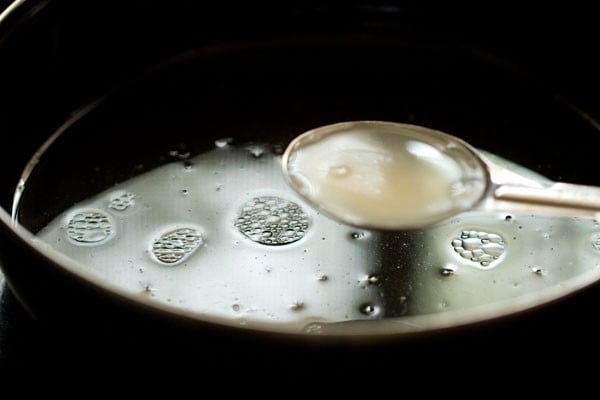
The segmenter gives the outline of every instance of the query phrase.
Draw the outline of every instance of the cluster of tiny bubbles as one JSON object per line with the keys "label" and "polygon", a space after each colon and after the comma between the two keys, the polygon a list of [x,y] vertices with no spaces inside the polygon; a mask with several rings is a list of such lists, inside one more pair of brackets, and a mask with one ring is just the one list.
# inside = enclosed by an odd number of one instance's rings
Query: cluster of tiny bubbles
{"label": "cluster of tiny bubbles", "polygon": [[108,206],[111,209],[118,211],[123,211],[128,208],[135,204],[135,195],[130,192],[126,192],[111,199]]}
{"label": "cluster of tiny bubbles", "polygon": [[83,211],[74,215],[68,223],[67,228],[68,236],[74,241],[82,243],[97,243],[105,240],[112,234],[112,225],[107,215],[99,211]]}
{"label": "cluster of tiny bubbles", "polygon": [[196,229],[190,228],[180,228],[166,233],[154,241],[152,247],[152,253],[157,260],[166,264],[174,264],[181,261],[186,257],[193,253],[203,242],[203,237]]}
{"label": "cluster of tiny bubbles", "polygon": [[496,260],[503,254],[505,247],[503,238],[497,234],[480,231],[470,230],[462,231],[460,238],[452,240],[451,244],[455,252],[459,254],[463,258],[476,262],[485,267],[489,266],[492,261]]}
{"label": "cluster of tiny bubbles", "polygon": [[309,216],[299,205],[293,202],[279,197],[271,196],[262,196],[251,199],[244,204],[240,213],[235,223],[235,227],[243,234],[250,239],[255,242],[267,245],[279,245],[288,244],[297,241],[306,235],[309,225]]}
{"label": "cluster of tiny bubbles", "polygon": [[222,138],[215,140],[215,146],[218,148],[224,148],[231,144],[233,142],[233,138],[228,137],[226,138]]}
{"label": "cluster of tiny bubbles", "polygon": [[451,264],[444,265],[446,266],[441,267],[440,273],[444,276],[449,276],[455,274],[457,270],[457,268],[456,266]]}

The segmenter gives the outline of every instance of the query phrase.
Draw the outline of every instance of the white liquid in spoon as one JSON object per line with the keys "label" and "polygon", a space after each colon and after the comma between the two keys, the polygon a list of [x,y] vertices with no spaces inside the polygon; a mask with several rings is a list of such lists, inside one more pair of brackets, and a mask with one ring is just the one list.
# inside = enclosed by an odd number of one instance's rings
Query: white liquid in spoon
{"label": "white liquid in spoon", "polygon": [[[324,211],[346,222],[361,226],[385,228],[411,228],[433,223],[467,208],[483,193],[485,183],[480,170],[465,164],[464,153],[456,158],[456,147],[448,146],[443,140],[432,136],[423,128],[408,125],[361,122],[352,122],[332,125],[309,132],[290,145],[289,157],[283,161],[291,184],[303,196]],[[477,166],[475,160],[466,160]]]}

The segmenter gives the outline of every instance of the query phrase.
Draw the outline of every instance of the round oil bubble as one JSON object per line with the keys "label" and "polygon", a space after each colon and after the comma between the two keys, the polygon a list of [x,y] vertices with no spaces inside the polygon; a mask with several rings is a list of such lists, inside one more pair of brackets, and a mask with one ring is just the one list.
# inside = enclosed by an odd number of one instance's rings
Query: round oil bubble
{"label": "round oil bubble", "polygon": [[455,252],[464,258],[479,264],[487,268],[493,261],[498,259],[504,252],[505,248],[505,244],[503,238],[498,234],[472,230],[466,230],[462,232],[460,237],[452,240],[451,244]]}
{"label": "round oil bubble", "polygon": [[87,210],[76,213],[69,221],[67,225],[67,233],[69,238],[79,243],[98,243],[107,239],[113,233],[113,228],[108,216],[101,212],[96,210]]}
{"label": "round oil bubble", "polygon": [[204,241],[202,236],[195,228],[179,228],[179,229],[168,231],[153,242],[152,247],[152,253],[159,262],[166,264],[175,264],[180,262],[185,258],[192,254]]}
{"label": "round oil bubble", "polygon": [[283,245],[295,242],[304,237],[309,227],[309,216],[299,205],[291,201],[275,196],[264,196],[253,198],[245,203],[235,223],[236,228],[243,234],[250,239],[255,242],[267,245]]}

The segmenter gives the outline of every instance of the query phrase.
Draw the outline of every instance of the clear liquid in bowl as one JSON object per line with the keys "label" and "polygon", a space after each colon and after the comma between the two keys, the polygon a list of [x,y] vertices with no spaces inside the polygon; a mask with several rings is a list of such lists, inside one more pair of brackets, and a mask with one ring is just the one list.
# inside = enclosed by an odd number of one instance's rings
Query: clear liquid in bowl
{"label": "clear liquid in bowl", "polygon": [[320,214],[304,203],[287,185],[281,175],[280,147],[262,143],[240,144],[223,139],[211,150],[182,161],[175,161],[120,183],[65,210],[36,234],[40,240],[77,262],[79,266],[119,290],[201,315],[226,319],[238,324],[270,323],[279,328],[295,331],[314,323],[380,319],[423,315],[480,306],[537,292],[598,267],[600,229],[595,221],[516,215],[467,213],[425,231],[383,232],[364,230],[341,224]]}

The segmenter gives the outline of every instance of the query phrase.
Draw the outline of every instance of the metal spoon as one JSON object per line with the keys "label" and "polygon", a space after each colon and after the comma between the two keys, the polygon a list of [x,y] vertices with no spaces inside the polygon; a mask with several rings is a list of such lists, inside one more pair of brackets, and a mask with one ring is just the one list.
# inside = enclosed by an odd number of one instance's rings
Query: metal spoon
{"label": "metal spoon", "polygon": [[469,210],[516,212],[571,217],[598,218],[600,211],[600,188],[596,187],[534,179],[495,163],[492,159],[457,137],[435,130],[415,125],[378,121],[352,121],[319,127],[299,135],[287,147],[282,158],[283,173],[289,185],[309,203],[320,211],[342,222],[361,227],[394,230],[416,229],[432,225]]}

